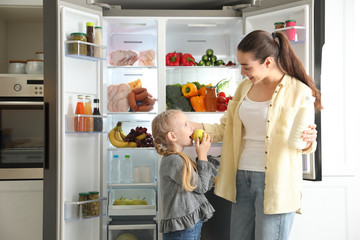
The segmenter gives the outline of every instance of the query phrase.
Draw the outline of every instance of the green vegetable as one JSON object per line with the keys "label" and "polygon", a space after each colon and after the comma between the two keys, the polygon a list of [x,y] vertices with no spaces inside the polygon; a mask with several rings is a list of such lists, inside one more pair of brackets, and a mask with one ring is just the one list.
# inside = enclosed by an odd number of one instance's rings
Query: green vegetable
{"label": "green vegetable", "polygon": [[208,61],[204,64],[207,66],[212,66],[213,64],[213,62],[212,61]]}
{"label": "green vegetable", "polygon": [[167,85],[166,88],[166,101],[167,109],[180,109],[185,112],[190,112],[192,111],[192,107],[189,99],[185,98],[182,93],[181,90],[182,86],[179,84],[176,84],[172,85]]}
{"label": "green vegetable", "polygon": [[206,51],[206,55],[209,57],[211,57],[213,55],[214,51],[211,49],[207,49]]}
{"label": "green vegetable", "polygon": [[204,60],[205,62],[209,60],[209,57],[207,55],[203,55],[202,58],[203,62]]}
{"label": "green vegetable", "polygon": [[218,60],[214,62],[214,65],[217,66],[221,66],[223,64],[223,60]]}
{"label": "green vegetable", "polygon": [[205,61],[201,60],[200,62],[199,60],[199,66],[205,66]]}
{"label": "green vegetable", "polygon": [[200,84],[200,83],[196,81],[191,83],[195,84],[198,90],[202,87],[206,85],[202,84]]}
{"label": "green vegetable", "polygon": [[214,62],[217,60],[217,57],[214,55],[211,56],[211,61]]}

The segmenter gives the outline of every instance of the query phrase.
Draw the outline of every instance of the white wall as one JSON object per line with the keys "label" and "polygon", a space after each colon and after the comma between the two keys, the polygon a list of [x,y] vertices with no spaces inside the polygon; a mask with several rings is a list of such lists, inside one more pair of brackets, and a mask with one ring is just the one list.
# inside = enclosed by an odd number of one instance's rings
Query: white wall
{"label": "white wall", "polygon": [[322,98],[324,108],[322,112],[322,147],[323,181],[315,183],[311,182],[305,182],[303,201],[303,214],[296,216],[291,238],[301,240],[305,239],[348,240],[360,239],[360,230],[358,226],[360,219],[360,210],[359,206],[360,198],[360,161],[359,151],[360,115],[359,100],[360,78],[358,72],[360,65],[359,57],[360,49],[359,39],[360,9],[360,2],[356,0],[339,1],[335,0],[326,0],[325,5],[325,45],[323,49],[323,55],[321,84]]}

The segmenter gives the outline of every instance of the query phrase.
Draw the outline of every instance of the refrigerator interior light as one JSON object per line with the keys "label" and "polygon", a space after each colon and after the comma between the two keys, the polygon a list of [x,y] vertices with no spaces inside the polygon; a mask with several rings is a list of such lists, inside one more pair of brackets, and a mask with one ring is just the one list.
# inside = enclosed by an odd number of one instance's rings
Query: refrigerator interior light
{"label": "refrigerator interior light", "polygon": [[210,23],[197,23],[195,24],[187,24],[188,27],[216,27],[217,25],[218,24]]}

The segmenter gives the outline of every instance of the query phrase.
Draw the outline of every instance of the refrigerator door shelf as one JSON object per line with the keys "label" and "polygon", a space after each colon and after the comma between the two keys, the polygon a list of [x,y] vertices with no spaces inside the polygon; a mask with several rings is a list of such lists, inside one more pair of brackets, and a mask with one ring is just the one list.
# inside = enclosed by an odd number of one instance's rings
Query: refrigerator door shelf
{"label": "refrigerator door shelf", "polygon": [[155,240],[156,238],[156,224],[123,224],[121,225],[109,225],[108,229],[109,233],[109,240],[124,239],[132,239],[151,240]]}
{"label": "refrigerator door shelf", "polygon": [[131,189],[140,188],[155,188],[159,185],[156,183],[140,183],[126,184],[122,184],[110,183],[112,184],[107,184],[108,188],[133,188]]}
{"label": "refrigerator door shelf", "polygon": [[[105,115],[88,115],[76,114],[72,115],[68,114],[70,115],[66,115],[66,128],[65,133],[105,133],[107,132],[106,125],[106,120],[107,116]],[[93,127],[96,122],[102,122],[102,131],[93,131],[94,127]],[[85,131],[75,131],[75,125],[77,125],[77,128],[81,127],[80,128]],[[83,126],[79,126],[83,123]]]}
{"label": "refrigerator door shelf", "polygon": [[[70,57],[82,59],[89,60],[93,61],[106,60],[106,46],[87,42],[72,40],[67,40],[69,41],[65,41],[65,56]],[[87,48],[87,46],[92,46],[94,47],[96,51],[94,56],[88,56],[81,50]]]}
{"label": "refrigerator door shelf", "polygon": [[67,221],[73,221],[82,220],[106,216],[107,202],[107,198],[105,197],[99,197],[98,199],[92,200],[72,202],[73,201],[65,201],[64,204],[64,220]]}
{"label": "refrigerator door shelf", "polygon": [[303,44],[305,43],[306,33],[306,28],[302,26],[295,26],[293,27],[289,27],[281,28],[276,30],[277,32],[281,32],[288,36],[289,40],[292,45],[299,44]]}

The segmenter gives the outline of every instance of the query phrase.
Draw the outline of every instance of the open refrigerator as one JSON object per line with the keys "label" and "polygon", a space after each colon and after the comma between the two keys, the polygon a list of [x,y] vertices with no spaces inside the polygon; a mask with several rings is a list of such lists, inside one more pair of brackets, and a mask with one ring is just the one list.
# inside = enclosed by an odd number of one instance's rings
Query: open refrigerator
{"label": "open refrigerator", "polygon": [[[173,52],[191,53],[197,62],[207,49],[211,48],[220,60],[236,62],[236,48],[244,35],[255,29],[274,31],[274,22],[296,19],[297,26],[289,29],[297,29],[297,38],[292,43],[293,48],[303,63],[308,73],[313,76],[313,16],[312,1],[302,1],[265,9],[238,12],[233,9],[220,11],[220,14],[205,16],[198,17],[192,16],[144,16],[138,15],[122,16],[122,10],[103,10],[96,7],[62,1],[55,3],[44,3],[44,9],[56,9],[56,17],[50,18],[50,13],[45,13],[45,25],[52,27],[51,32],[56,35],[50,38],[50,44],[45,43],[45,65],[45,90],[46,133],[50,136],[45,158],[44,179],[44,225],[44,239],[101,239],[118,240],[120,236],[133,235],[136,239],[149,240],[162,239],[157,227],[161,217],[161,203],[158,186],[158,169],[160,158],[153,147],[116,148],[109,141],[108,134],[119,120],[125,133],[140,126],[151,132],[151,122],[157,113],[166,110],[166,86],[179,83],[196,82],[214,85],[222,79],[230,79],[226,92],[232,96],[237,86],[243,79],[240,66],[182,66],[170,67],[165,65],[165,54]],[[109,111],[108,87],[112,85],[127,84],[140,79],[143,87],[157,99],[153,109],[148,112]],[[74,117],[90,117],[74,114],[78,94],[100,99],[100,116],[92,116],[103,120],[103,129],[99,132],[74,132]],[[94,22],[95,26],[102,26],[103,44],[88,44],[101,49],[101,57],[91,57],[71,52],[71,45],[84,43],[69,40],[72,32],[86,32],[86,22]],[[151,66],[144,66],[137,60],[130,66],[115,66],[110,63],[111,53],[118,50],[138,52],[149,50],[156,52]],[[127,170],[130,174],[130,179],[125,183],[113,177],[119,172],[113,168],[115,155],[121,160],[129,154],[133,165]],[[190,121],[211,123],[218,122],[224,112],[186,112]],[[315,160],[314,155],[304,155],[304,177],[316,179]],[[97,191],[99,195],[95,200],[79,201],[79,193]],[[139,199],[146,200],[146,204],[113,204],[118,199]],[[97,205],[99,209],[95,215],[85,216],[79,213],[89,206]],[[214,143],[209,155],[221,156],[221,143]],[[203,239],[216,239],[214,234],[207,234],[206,223],[203,232]],[[184,149],[192,158],[196,155],[193,147]],[[287,31],[289,27],[280,30]]]}

